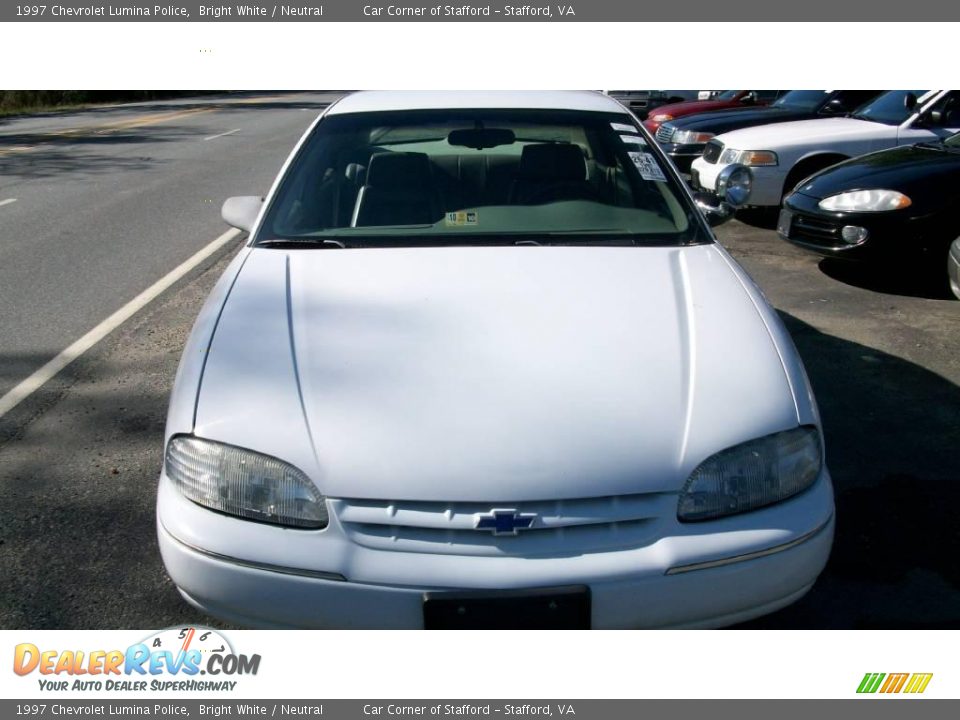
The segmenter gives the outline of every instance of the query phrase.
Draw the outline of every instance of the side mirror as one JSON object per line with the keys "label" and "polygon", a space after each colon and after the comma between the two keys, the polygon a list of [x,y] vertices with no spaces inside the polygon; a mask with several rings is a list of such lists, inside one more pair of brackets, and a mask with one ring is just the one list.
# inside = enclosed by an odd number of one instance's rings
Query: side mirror
{"label": "side mirror", "polygon": [[263,203],[263,198],[256,196],[238,196],[227,199],[222,206],[221,213],[223,219],[227,224],[244,231],[251,232],[259,214]]}
{"label": "side mirror", "polygon": [[835,114],[846,112],[847,109],[845,103],[839,98],[833,98],[824,106],[823,111],[824,113]]}
{"label": "side mirror", "polygon": [[710,226],[715,227],[724,223],[732,218],[735,212],[735,208],[726,202],[721,200],[715,195],[711,193],[698,192],[693,195],[696,206],[704,216]]}
{"label": "side mirror", "polygon": [[909,111],[913,111],[916,107],[918,103],[918,97],[913,93],[907,93],[904,97],[904,107]]}
{"label": "side mirror", "polygon": [[750,92],[741,97],[740,102],[744,104],[754,104],[758,98],[754,92]]}

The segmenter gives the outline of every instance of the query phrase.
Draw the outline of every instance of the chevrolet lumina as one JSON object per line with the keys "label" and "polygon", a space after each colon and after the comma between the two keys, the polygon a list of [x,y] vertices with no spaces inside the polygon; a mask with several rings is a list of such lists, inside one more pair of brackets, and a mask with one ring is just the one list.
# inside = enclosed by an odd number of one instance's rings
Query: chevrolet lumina
{"label": "chevrolet lumina", "polygon": [[246,626],[368,628],[477,627],[704,627],[730,624],[779,609],[807,593],[826,563],[833,537],[833,497],[816,404],[792,339],[757,287],[713,238],[709,223],[730,215],[722,206],[698,205],[653,140],[621,104],[599,93],[366,93],[351,94],[328,108],[300,141],[267,197],[230,198],[223,206],[225,220],[249,232],[249,240],[211,292],[185,347],[170,404],[157,509],[159,543],[167,571],[186,600],[214,616]]}

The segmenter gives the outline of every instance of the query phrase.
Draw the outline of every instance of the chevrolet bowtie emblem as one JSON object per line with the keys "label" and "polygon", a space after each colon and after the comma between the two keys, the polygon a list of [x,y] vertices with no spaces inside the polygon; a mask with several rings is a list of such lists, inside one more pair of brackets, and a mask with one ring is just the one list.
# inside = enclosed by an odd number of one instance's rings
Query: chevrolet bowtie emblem
{"label": "chevrolet bowtie emblem", "polygon": [[490,530],[494,536],[517,535],[520,530],[525,530],[532,527],[537,517],[536,513],[521,513],[514,509],[493,509],[489,512],[476,514],[474,526],[476,530]]}

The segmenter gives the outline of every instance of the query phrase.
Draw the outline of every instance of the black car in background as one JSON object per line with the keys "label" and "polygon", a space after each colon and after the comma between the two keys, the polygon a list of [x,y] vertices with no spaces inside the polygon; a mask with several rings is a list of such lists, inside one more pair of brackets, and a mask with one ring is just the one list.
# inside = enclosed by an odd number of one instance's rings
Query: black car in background
{"label": "black car in background", "polygon": [[778,224],[778,234],[789,242],[824,256],[882,263],[910,264],[915,261],[929,261],[942,270],[946,267],[949,245],[960,233],[960,132],[944,140],[899,147],[869,154],[839,163],[808,178],[785,198]]}
{"label": "black car in background", "polygon": [[709,112],[691,115],[663,123],[656,132],[656,139],[681,172],[689,172],[693,160],[701,155],[707,142],[716,135],[747,127],[846,114],[880,94],[881,90],[792,90],[767,106]]}

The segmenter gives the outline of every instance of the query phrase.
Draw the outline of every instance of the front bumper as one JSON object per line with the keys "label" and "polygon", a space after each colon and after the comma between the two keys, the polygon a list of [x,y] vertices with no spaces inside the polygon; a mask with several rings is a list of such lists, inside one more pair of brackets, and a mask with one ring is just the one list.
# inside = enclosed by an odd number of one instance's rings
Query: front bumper
{"label": "front bumper", "polygon": [[[938,231],[923,218],[897,211],[882,213],[846,213],[825,211],[817,207],[820,199],[794,192],[785,199],[777,229],[780,237],[797,246],[823,256],[876,262],[907,261],[919,261],[932,251],[942,252],[943,242]],[[866,240],[858,244],[845,243],[841,238],[841,231],[844,226],[864,227],[868,233]]]}
{"label": "front bumper", "polygon": [[[786,174],[780,166],[750,167],[753,175],[753,183],[751,193],[746,205],[754,207],[776,207],[780,206]],[[693,161],[691,167],[691,182],[695,189],[699,189],[715,192],[718,175],[731,164],[708,163],[701,156]]]}
{"label": "front bumper", "polygon": [[[306,533],[247,522],[207,511],[181,497],[166,477],[161,477],[158,501],[158,537],[165,566],[184,598],[201,610],[228,621],[251,627],[355,628],[422,628],[424,624],[423,596],[425,592],[532,588],[576,584],[590,587],[592,628],[716,627],[745,621],[792,603],[810,589],[828,559],[834,531],[832,488],[826,469],[815,485],[792,500],[761,510],[716,521],[683,525],[688,534],[662,538],[647,547],[562,557],[478,557],[376,550],[349,543],[332,514],[330,527],[321,532]],[[254,536],[272,537],[272,548]],[[224,548],[224,537],[236,547]],[[302,545],[312,546],[305,556]],[[197,541],[207,534],[209,542]]]}

